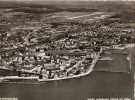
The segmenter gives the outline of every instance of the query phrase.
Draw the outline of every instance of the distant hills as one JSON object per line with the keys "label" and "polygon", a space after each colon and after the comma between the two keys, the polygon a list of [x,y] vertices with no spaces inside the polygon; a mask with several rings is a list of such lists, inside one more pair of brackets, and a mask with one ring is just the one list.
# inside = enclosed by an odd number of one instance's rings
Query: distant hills
{"label": "distant hills", "polygon": [[25,1],[26,0],[21,1],[23,0],[18,0],[14,1],[16,0],[10,1],[11,0],[7,1],[9,0],[4,1],[6,0],[0,0],[0,8],[7,7],[22,7],[26,6],[35,7],[43,7],[49,5],[64,7],[82,7],[80,8],[84,7],[88,7],[86,8],[90,7],[99,6],[104,6],[102,5],[107,6],[111,6],[113,4],[121,6],[122,5],[126,5],[124,4],[128,5],[135,4],[135,2],[131,1],[127,2],[123,1],[124,2],[120,1],[109,1],[111,0],[107,1],[89,1],[75,0],[76,1],[72,0],[74,1],[62,0],[43,0],[45,1],[39,0],[33,0],[35,1],[31,0]]}
{"label": "distant hills", "polygon": [[39,0],[41,1],[15,1],[0,1],[0,8],[3,9],[12,9],[9,11],[17,12],[34,13],[48,13],[64,11],[79,12],[89,12],[93,11],[114,12],[120,13],[120,16],[126,20],[135,20],[134,15],[135,17],[135,2],[131,1],[127,2],[115,1],[83,1],[57,1],[47,0],[43,1]]}

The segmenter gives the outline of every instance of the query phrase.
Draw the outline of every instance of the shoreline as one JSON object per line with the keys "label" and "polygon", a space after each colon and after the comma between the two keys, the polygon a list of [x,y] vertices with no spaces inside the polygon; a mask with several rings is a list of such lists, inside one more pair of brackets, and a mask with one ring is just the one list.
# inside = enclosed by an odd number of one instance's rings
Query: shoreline
{"label": "shoreline", "polygon": [[[64,80],[69,79],[78,78],[89,75],[93,70],[93,69],[96,64],[98,60],[101,60],[99,58],[101,53],[103,52],[103,48],[101,48],[101,49],[97,54],[93,60],[87,71],[84,73],[78,74],[80,75],[75,75],[71,76],[58,78],[50,79],[40,79],[37,77],[24,77],[12,76],[0,77],[0,83],[5,82],[2,80],[15,79],[22,80],[20,79],[24,80],[22,79],[27,80],[36,80],[38,82],[44,82],[53,81]],[[124,48],[124,49],[128,48],[132,48],[130,47],[135,46],[135,44],[126,44]],[[122,49],[120,48],[116,48],[118,47],[114,48],[112,49]]]}
{"label": "shoreline", "polygon": [[49,79],[38,79],[39,82],[54,81],[61,80],[71,79],[75,78],[79,78],[87,75],[91,73],[92,72],[95,65],[99,59],[101,52],[99,52],[95,58],[92,62],[92,63],[87,72],[77,75],[66,77],[61,78]]}
{"label": "shoreline", "polygon": [[[77,75],[67,77],[52,79],[38,79],[39,82],[54,81],[61,80],[71,79],[75,78],[79,78],[85,76],[89,74],[93,71],[93,69],[96,64],[98,60],[101,60],[99,58],[101,53],[103,52],[103,48],[102,47],[99,53],[98,51],[98,53],[92,62],[92,63],[87,72]],[[112,49],[123,49],[135,47],[135,44],[133,43],[129,43],[131,44],[125,44],[125,47],[119,48],[120,47],[116,48],[118,47]],[[113,45],[116,46],[121,46],[119,45]]]}
{"label": "shoreline", "polygon": [[64,80],[68,79],[79,78],[87,75],[91,73],[92,72],[94,67],[99,59],[101,52],[102,54],[102,48],[99,53],[98,51],[98,53],[93,60],[90,66],[89,65],[89,69],[84,73],[82,73],[78,75],[75,75],[66,77],[51,79],[40,79],[37,77],[24,77],[12,76],[0,77],[0,83],[3,83],[5,81],[3,80],[13,79],[22,80],[20,79],[24,80],[22,79],[27,80],[36,80],[38,82],[44,82],[53,81]]}

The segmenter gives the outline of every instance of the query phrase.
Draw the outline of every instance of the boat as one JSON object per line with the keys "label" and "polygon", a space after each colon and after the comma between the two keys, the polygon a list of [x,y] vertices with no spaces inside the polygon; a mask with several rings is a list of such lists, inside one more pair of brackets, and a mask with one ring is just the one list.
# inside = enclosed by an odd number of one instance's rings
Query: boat
{"label": "boat", "polygon": [[107,60],[105,61],[113,60],[111,57],[103,57],[98,60]]}

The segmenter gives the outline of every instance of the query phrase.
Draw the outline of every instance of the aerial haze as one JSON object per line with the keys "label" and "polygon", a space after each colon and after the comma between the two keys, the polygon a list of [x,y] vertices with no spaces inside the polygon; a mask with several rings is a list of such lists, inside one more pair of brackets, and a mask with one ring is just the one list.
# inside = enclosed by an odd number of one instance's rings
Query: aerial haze
{"label": "aerial haze", "polygon": [[135,1],[135,0],[0,0],[1,1]]}

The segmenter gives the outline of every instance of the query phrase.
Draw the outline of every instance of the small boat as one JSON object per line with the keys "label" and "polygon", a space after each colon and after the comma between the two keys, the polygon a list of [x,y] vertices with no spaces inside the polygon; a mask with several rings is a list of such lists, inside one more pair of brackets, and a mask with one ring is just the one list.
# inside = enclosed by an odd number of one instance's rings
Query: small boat
{"label": "small boat", "polygon": [[111,57],[103,57],[98,60],[107,60],[105,61],[113,60]]}

